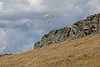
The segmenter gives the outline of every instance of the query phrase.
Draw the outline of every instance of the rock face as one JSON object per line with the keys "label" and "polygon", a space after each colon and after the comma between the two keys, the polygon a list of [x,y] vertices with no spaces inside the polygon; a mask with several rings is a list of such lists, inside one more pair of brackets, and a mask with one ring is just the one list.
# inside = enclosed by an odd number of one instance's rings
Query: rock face
{"label": "rock face", "polygon": [[79,22],[74,23],[72,27],[70,32],[69,39],[75,39],[81,37],[87,36],[93,33],[100,33],[100,14],[96,14],[94,15],[88,16],[86,19],[78,21]]}
{"label": "rock face", "polygon": [[44,35],[41,40],[41,41],[36,42],[34,46],[35,50],[37,48],[45,47],[43,46],[48,46],[52,44],[56,44],[62,42],[66,40],[68,40],[69,33],[71,29],[72,28],[64,27],[63,29],[57,30],[53,30],[49,32],[49,33]]}
{"label": "rock face", "polygon": [[96,14],[94,15],[88,16],[86,19],[82,20],[79,21],[73,24],[72,28],[65,27],[59,30],[53,30],[49,32],[49,33],[44,35],[41,40],[41,41],[36,42],[34,46],[35,50],[37,48],[45,47],[43,46],[49,46],[50,45],[59,43],[65,41],[78,38],[82,37],[87,36],[94,33],[100,33],[100,14]]}

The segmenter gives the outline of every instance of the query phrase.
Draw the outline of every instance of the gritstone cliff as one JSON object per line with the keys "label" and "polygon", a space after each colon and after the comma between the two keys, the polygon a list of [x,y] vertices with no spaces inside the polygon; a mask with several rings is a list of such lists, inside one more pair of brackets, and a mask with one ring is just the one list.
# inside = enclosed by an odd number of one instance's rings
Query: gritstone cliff
{"label": "gritstone cliff", "polygon": [[89,16],[85,19],[79,21],[73,24],[72,28],[65,27],[59,30],[53,30],[49,32],[49,33],[44,35],[41,40],[35,43],[34,45],[34,49],[39,48],[46,46],[47,46],[59,43],[69,40],[70,40],[82,37],[87,36],[94,33],[100,33],[100,14],[95,14],[90,16]]}

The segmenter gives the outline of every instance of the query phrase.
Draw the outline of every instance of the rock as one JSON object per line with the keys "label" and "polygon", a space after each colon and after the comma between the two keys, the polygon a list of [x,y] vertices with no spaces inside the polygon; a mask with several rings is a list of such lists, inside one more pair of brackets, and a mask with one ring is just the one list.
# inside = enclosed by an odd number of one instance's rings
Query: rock
{"label": "rock", "polygon": [[72,28],[64,27],[63,29],[57,30],[53,30],[49,32],[49,33],[44,35],[41,40],[41,41],[36,42],[34,46],[34,49],[39,48],[46,46],[48,46],[54,44],[60,43],[66,40],[68,40],[69,33],[71,29]]}
{"label": "rock", "polygon": [[94,33],[99,33],[100,31],[100,22],[99,17],[100,19],[100,14],[98,15],[94,14],[96,15],[88,16],[87,19],[85,19],[81,21],[79,21],[73,24],[73,25],[70,32],[69,39],[75,39],[81,37],[87,36]]}
{"label": "rock", "polygon": [[94,33],[100,33],[100,14],[95,14],[90,16],[89,16],[85,19],[79,21],[73,24],[72,28],[65,27],[59,30],[53,30],[49,32],[49,33],[44,35],[41,40],[41,41],[36,42],[34,46],[35,50],[37,48],[41,48],[42,47],[51,45],[63,42],[65,41],[74,39],[82,37],[87,36]]}

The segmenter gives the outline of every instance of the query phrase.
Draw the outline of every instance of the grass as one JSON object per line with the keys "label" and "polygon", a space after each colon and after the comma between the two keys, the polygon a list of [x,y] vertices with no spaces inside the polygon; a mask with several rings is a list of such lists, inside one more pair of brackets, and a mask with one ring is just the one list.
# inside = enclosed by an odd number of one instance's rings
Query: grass
{"label": "grass", "polygon": [[76,47],[82,44],[81,41],[77,41],[77,43],[73,46]]}
{"label": "grass", "polygon": [[80,57],[76,60],[81,61],[85,61],[92,60],[98,58],[100,58],[100,55],[95,56],[93,55],[91,56],[84,57]]}
{"label": "grass", "polygon": [[[80,57],[73,61],[68,61],[66,62],[67,66],[72,67],[84,67],[82,66],[85,64],[79,63],[83,61],[84,62],[88,61],[92,61],[93,59],[100,58],[100,55],[94,56],[95,55],[89,56],[85,55],[84,57]],[[99,64],[98,66],[100,66]]]}
{"label": "grass", "polygon": [[83,67],[83,65],[82,64],[78,64],[74,62],[67,62],[67,65],[70,67]]}
{"label": "grass", "polygon": [[[74,40],[67,41],[59,44],[54,45],[50,45],[50,46],[37,49],[29,51],[24,52],[11,55],[2,57],[0,59],[0,67],[100,67],[100,34],[96,35],[93,35],[81,38]],[[83,44],[79,44],[76,42],[80,41]],[[76,47],[72,47],[76,44],[78,44],[78,46]],[[80,45],[82,46],[79,46]]]}

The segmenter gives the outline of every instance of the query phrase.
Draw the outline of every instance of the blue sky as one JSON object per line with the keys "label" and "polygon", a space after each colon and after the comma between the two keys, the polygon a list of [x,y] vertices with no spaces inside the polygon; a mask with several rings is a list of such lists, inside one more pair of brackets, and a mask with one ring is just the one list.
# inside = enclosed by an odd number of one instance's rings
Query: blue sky
{"label": "blue sky", "polygon": [[[66,26],[71,27],[73,23],[78,22],[76,21],[84,19],[88,16],[94,14],[100,13],[100,0],[67,0],[0,0],[0,54],[5,53],[17,53],[26,51],[31,50],[32,50],[33,44],[35,42],[40,40],[43,35],[48,33],[50,30],[63,28],[64,27]],[[55,18],[49,18],[51,17],[44,18],[45,14],[50,14],[54,15]],[[46,23],[49,21],[50,21],[50,23]]]}

